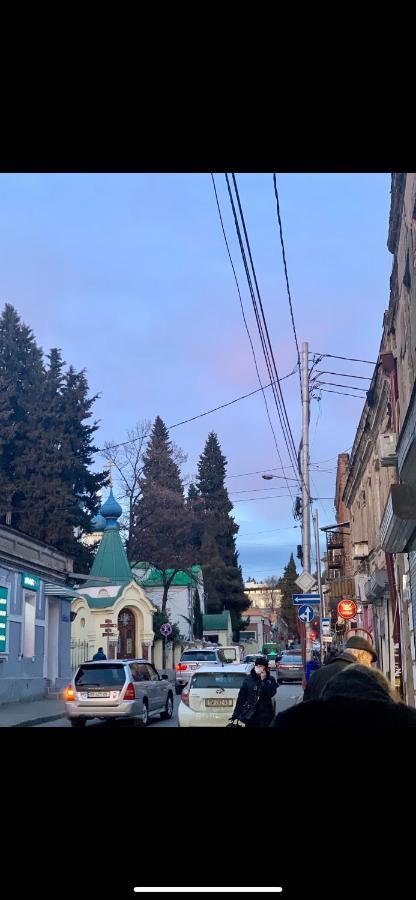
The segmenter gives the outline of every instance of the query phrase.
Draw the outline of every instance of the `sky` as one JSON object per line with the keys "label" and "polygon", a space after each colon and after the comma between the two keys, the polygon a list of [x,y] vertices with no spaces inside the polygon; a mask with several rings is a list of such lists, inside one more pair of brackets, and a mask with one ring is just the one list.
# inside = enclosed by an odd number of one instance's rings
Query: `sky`
{"label": "sky", "polygon": [[[100,395],[94,410],[100,425],[95,443],[122,441],[134,423],[161,415],[168,427],[254,390],[259,386],[209,174],[6,174],[0,175],[0,305],[12,303],[45,352],[58,345],[68,365],[86,369],[91,392]],[[376,361],[393,260],[386,247],[390,196],[390,174],[334,174],[282,173],[277,179],[291,293],[299,344],[308,340],[311,351]],[[227,485],[240,528],[237,543],[245,578],[277,577],[302,538],[292,514],[295,481],[261,479],[266,472],[293,477],[269,388],[267,395],[282,461],[278,457],[261,393],[170,432],[187,456],[183,477],[192,479],[208,433],[215,430],[227,460]],[[280,378],[293,371],[297,358],[285,285],[272,174],[241,173],[237,179],[259,285]],[[351,447],[362,408],[362,399],[326,393],[311,405],[311,494],[316,497],[321,526],[333,523],[336,456]],[[268,383],[223,174],[215,176],[225,227],[263,382]],[[296,447],[300,438],[301,414],[298,373],[281,382]],[[325,359],[319,369],[371,378],[373,365]],[[359,385],[369,382],[325,375],[327,381]],[[97,468],[105,461],[97,455]]]}

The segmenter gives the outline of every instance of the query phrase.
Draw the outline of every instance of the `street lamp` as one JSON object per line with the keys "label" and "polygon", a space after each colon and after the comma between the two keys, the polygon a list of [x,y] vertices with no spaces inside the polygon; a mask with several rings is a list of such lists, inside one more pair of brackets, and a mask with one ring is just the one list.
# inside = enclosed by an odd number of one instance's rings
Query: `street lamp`
{"label": "street lamp", "polygon": [[298,479],[283,475],[280,476],[272,474],[266,473],[261,476],[264,480],[270,480],[275,479],[288,481],[289,480],[298,482]]}

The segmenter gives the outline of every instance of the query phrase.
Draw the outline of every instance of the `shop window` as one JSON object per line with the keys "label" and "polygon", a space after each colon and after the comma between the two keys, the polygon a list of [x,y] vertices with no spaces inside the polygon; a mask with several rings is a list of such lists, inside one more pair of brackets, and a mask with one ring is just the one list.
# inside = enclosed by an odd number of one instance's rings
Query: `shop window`
{"label": "shop window", "polygon": [[36,606],[36,594],[33,592],[24,592],[23,615],[23,650],[22,648],[23,657],[29,658],[33,658],[35,654],[35,628]]}

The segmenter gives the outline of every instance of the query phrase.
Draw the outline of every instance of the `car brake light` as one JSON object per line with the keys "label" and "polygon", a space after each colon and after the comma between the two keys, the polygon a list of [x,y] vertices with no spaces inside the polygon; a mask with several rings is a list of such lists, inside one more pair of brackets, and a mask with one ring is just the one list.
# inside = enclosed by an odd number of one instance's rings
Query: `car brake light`
{"label": "car brake light", "polygon": [[181,698],[182,702],[186,704],[185,705],[189,706],[189,690],[185,689],[182,691]]}
{"label": "car brake light", "polygon": [[133,683],[130,682],[127,687],[124,697],[124,700],[130,701],[135,700],[135,691]]}
{"label": "car brake light", "polygon": [[64,693],[65,700],[68,701],[74,701],[75,699],[75,693],[73,688],[71,684],[66,689]]}
{"label": "car brake light", "polygon": [[184,671],[187,669],[187,665],[182,664],[178,664],[177,666],[176,664],[176,670],[179,671]]}

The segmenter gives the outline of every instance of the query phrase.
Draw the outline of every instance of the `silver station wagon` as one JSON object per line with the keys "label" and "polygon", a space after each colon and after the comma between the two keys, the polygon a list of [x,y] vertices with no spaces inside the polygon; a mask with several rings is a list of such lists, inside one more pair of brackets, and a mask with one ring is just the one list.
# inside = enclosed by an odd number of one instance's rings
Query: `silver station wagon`
{"label": "silver station wagon", "polygon": [[65,691],[66,713],[73,727],[84,727],[88,719],[100,718],[109,722],[118,719],[131,719],[131,724],[146,726],[151,716],[159,715],[165,719],[171,719],[173,711],[173,688],[166,675],[160,675],[152,664],[145,659],[125,660],[116,659],[86,662],[78,668],[71,683]]}

